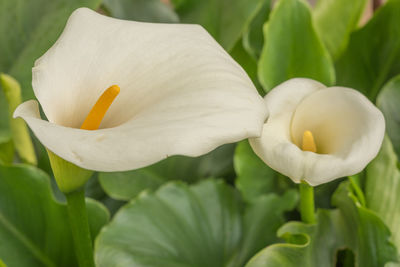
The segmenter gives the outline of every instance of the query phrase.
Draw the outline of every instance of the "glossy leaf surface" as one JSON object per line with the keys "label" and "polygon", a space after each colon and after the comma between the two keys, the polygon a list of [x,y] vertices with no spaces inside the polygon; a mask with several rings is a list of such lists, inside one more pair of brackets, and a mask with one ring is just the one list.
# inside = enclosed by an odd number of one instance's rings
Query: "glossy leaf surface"
{"label": "glossy leaf surface", "polygon": [[281,197],[272,194],[258,199],[255,203],[250,206],[245,207],[237,191],[220,181],[207,180],[198,184],[190,186],[177,182],[165,185],[152,194],[142,194],[120,210],[109,225],[102,232],[96,242],[96,262],[100,267],[125,266],[182,266],[193,267],[208,266],[212,267],[231,266],[242,266],[256,252],[272,242],[276,241],[275,231],[282,222],[282,215],[284,211],[291,210],[296,202],[296,194],[291,191]]}

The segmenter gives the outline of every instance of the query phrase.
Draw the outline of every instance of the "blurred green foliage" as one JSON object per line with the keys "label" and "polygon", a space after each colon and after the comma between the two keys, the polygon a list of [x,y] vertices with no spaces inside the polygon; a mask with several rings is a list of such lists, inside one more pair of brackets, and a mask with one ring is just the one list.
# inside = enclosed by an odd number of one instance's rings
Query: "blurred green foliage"
{"label": "blurred green foliage", "polygon": [[[10,74],[21,83],[23,99],[35,98],[31,85],[31,70],[35,61],[56,41],[72,11],[78,7],[85,6],[116,18],[146,22],[179,23],[194,23],[202,25],[246,71],[262,96],[278,84],[292,77],[309,77],[329,85],[348,86],[358,90],[374,101],[383,112],[387,123],[387,137],[377,158],[358,176],[359,182],[338,180],[316,188],[316,198],[318,210],[316,225],[286,221],[298,219],[296,186],[288,179],[266,166],[253,152],[247,141],[224,146],[204,156],[197,158],[175,156],[150,166],[129,172],[113,173],[101,173],[87,185],[88,195],[103,202],[113,214],[122,205],[112,221],[97,238],[95,252],[98,266],[307,266],[395,266],[400,251],[399,230],[400,221],[398,156],[400,152],[400,129],[399,124],[400,104],[400,0],[388,0],[363,27],[358,23],[368,0],[319,0],[313,8],[304,0],[175,0],[169,1],[147,0],[0,0],[0,72]],[[52,180],[47,157],[42,147],[35,142],[39,168],[19,164],[14,153],[5,98],[0,89],[0,239],[8,242],[0,242],[0,266],[18,267],[29,266],[76,266],[64,204],[56,201],[49,185]],[[98,201],[87,199],[93,238],[108,219],[108,213]]]}

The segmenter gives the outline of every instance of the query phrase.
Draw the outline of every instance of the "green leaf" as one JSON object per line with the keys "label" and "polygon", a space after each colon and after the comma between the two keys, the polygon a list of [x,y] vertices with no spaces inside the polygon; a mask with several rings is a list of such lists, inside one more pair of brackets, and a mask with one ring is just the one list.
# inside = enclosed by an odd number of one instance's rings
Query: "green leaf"
{"label": "green leaf", "polygon": [[175,7],[175,9],[183,23],[193,23],[202,25],[227,51],[231,51],[235,44],[239,40],[251,21],[261,8],[265,0],[191,0],[171,0]]}
{"label": "green leaf", "polygon": [[264,42],[263,31],[263,25],[268,21],[269,15],[271,11],[271,0],[264,0],[261,8],[258,13],[251,22],[248,28],[243,35],[243,45],[245,50],[256,60],[260,57]]}
{"label": "green leaf", "polygon": [[323,42],[334,60],[345,50],[348,43],[351,32],[356,28],[368,0],[353,0],[350,5],[347,0],[318,0],[313,13],[315,20],[316,29]]}
{"label": "green leaf", "polygon": [[392,240],[400,252],[400,176],[400,172],[397,166],[398,161],[389,138],[385,137],[381,150],[378,155],[368,166],[366,170],[365,191],[367,207],[376,212],[391,230],[392,234]]}
{"label": "green leaf", "polygon": [[264,26],[264,36],[265,42],[259,62],[258,76],[261,83],[266,91],[291,78],[298,77],[305,77],[317,80],[327,85],[333,85],[335,78],[334,69],[329,55],[315,31],[313,25],[310,8],[306,3],[298,0],[280,0],[271,13],[269,21]]}
{"label": "green leaf", "polygon": [[237,145],[234,158],[234,166],[237,176],[235,184],[236,186],[241,192],[245,200],[250,202],[258,198],[263,195],[273,192],[282,192],[290,187],[292,184],[289,179],[269,168],[253,151],[247,140],[244,140]]}
{"label": "green leaf", "polygon": [[392,141],[396,153],[400,158],[400,105],[399,107],[400,99],[400,74],[387,83],[380,92],[377,98],[377,105],[383,113],[385,118],[386,124],[386,129],[387,133]]}
{"label": "green leaf", "polygon": [[[21,83],[23,99],[29,99],[34,98],[31,82],[32,78],[32,69],[35,60],[41,56],[56,40],[64,27],[67,20],[72,11],[80,7],[85,6],[95,8],[99,5],[101,0],[59,0],[55,1],[41,0],[0,0],[0,36],[0,51],[2,51],[0,59],[0,72],[7,73],[14,77]],[[0,91],[0,122],[7,115],[7,105],[4,105],[4,94]]]}
{"label": "green leaf", "polygon": [[113,198],[121,200],[129,200],[136,196],[145,189],[154,190],[166,182],[173,180],[182,180],[191,183],[203,178],[229,176],[232,169],[234,145],[225,145],[203,156],[195,158],[180,156],[172,156],[160,162],[147,167],[127,172],[99,173],[99,181],[105,192]]}
{"label": "green leaf", "polygon": [[[74,253],[71,232],[69,228],[66,205],[55,201],[51,191],[49,177],[42,171],[34,167],[23,165],[7,167],[0,165],[0,240],[4,240],[0,244],[0,258],[9,266],[27,267],[44,266],[63,266],[68,267],[77,265]],[[87,199],[87,206],[91,233],[93,238],[97,235],[101,228],[108,220],[108,211],[96,201]]]}
{"label": "green leaf", "polygon": [[190,186],[177,182],[166,184],[153,194],[142,194],[120,210],[109,225],[102,232],[96,241],[95,254],[96,261],[99,267],[126,266],[147,266],[216,267],[227,266],[231,267],[242,266],[256,252],[272,242],[276,242],[275,231],[283,221],[282,215],[284,211],[293,209],[296,203],[296,194],[292,191],[281,197],[272,194],[258,199],[256,203],[245,207],[237,191],[220,181],[207,180],[195,185]]}
{"label": "green leaf", "polygon": [[333,203],[339,209],[331,210],[318,210],[317,223],[312,225],[299,222],[290,222],[281,227],[278,231],[278,235],[286,240],[289,243],[283,244],[274,244],[264,249],[250,260],[246,267],[262,267],[266,266],[271,267],[279,266],[292,267],[298,266],[317,267],[322,266],[327,267],[332,266],[336,266],[336,257],[337,253],[340,249],[347,248],[354,252],[356,266],[363,267],[369,267],[384,266],[386,262],[397,261],[397,255],[396,248],[388,240],[390,232],[380,218],[371,211],[360,205],[357,200],[349,183],[343,182],[333,196]]}
{"label": "green leaf", "polygon": [[167,23],[176,23],[180,21],[177,15],[171,7],[159,0],[103,0],[103,3],[113,17],[130,20],[146,22]]}
{"label": "green leaf", "polygon": [[342,55],[336,63],[337,77],[337,85],[346,86],[357,89],[366,95],[374,101],[384,83],[392,77],[400,72],[400,33],[400,0],[389,0],[385,5],[378,9],[373,18],[362,28],[351,35],[350,41],[347,49]]}

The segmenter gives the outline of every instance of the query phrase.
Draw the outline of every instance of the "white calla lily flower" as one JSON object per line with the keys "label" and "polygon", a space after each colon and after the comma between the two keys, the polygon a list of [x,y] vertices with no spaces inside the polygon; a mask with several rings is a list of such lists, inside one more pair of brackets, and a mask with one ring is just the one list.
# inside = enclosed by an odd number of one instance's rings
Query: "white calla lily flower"
{"label": "white calla lily flower", "polygon": [[367,164],[377,155],[383,140],[385,129],[384,115],[367,98],[357,91],[349,88],[339,87],[327,87],[316,81],[308,79],[296,78],[285,82],[270,91],[264,99],[270,113],[268,120],[264,125],[261,137],[250,139],[250,144],[257,155],[268,165],[273,169],[291,178],[294,182],[299,183],[303,180],[313,186],[328,182],[337,178],[356,174],[364,169]]}
{"label": "white calla lily flower", "polygon": [[[85,8],[80,8],[71,15],[60,38],[35,64],[33,71],[33,86],[34,92],[48,120],[41,119],[37,101],[33,100],[25,102],[16,109],[14,116],[23,118],[43,145],[60,157],[82,168],[99,171],[123,171],[142,167],[154,163],[171,155],[199,156],[223,144],[234,142],[250,137],[259,136],[268,113],[263,101],[245,72],[200,25],[142,23],[120,20],[104,16]],[[119,95],[110,106],[98,130],[84,130],[79,128],[102,93],[111,85],[118,85],[120,89]]]}

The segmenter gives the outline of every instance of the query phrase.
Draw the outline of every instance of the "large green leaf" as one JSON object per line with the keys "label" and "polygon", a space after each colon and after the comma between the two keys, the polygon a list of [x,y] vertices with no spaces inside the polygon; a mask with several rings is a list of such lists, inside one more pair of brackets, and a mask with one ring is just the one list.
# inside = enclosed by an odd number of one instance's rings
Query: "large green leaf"
{"label": "large green leaf", "polygon": [[182,23],[193,23],[202,25],[227,51],[231,50],[247,28],[253,18],[261,8],[264,0],[181,0],[172,0],[176,10]]}
{"label": "large green leaf", "polygon": [[182,180],[188,182],[194,182],[202,178],[215,177],[222,178],[220,177],[230,176],[233,168],[233,157],[234,145],[225,145],[203,156],[195,158],[180,156],[172,156],[160,162],[147,167],[127,172],[100,173],[99,180],[105,192],[109,195],[116,199],[123,200],[129,200],[136,196],[145,189],[154,190],[166,182],[173,180]]}
{"label": "large green leaf", "polygon": [[242,266],[256,252],[267,245],[276,241],[275,232],[283,220],[282,213],[295,207],[296,201],[296,192],[290,191],[281,198],[273,194],[259,198],[256,202],[249,206],[245,207],[237,191],[220,181],[207,180],[195,185],[189,186],[179,182],[170,183],[162,187],[153,194],[142,194],[120,210],[109,225],[102,232],[96,241],[95,255],[96,261],[99,267],[127,266],[200,267]]}
{"label": "large green leaf", "polygon": [[385,82],[395,75],[400,73],[400,13],[400,0],[388,0],[386,4],[377,10],[373,18],[362,28],[351,35],[350,41],[347,49],[338,60],[336,65],[337,73],[337,84],[354,88],[361,91],[371,99],[374,100]]}
{"label": "large green leaf", "polygon": [[391,230],[392,234],[392,239],[400,252],[400,175],[400,171],[397,166],[398,161],[390,141],[387,137],[384,140],[381,150],[378,155],[368,166],[366,171],[365,192],[366,201],[368,208],[369,208],[377,213]]}
{"label": "large green leaf", "polygon": [[356,28],[368,0],[352,0],[350,5],[348,0],[318,0],[313,14],[315,19],[315,23],[316,29],[322,40],[333,58],[336,59],[345,49],[348,43],[351,32]]}
{"label": "large green leaf", "polygon": [[332,85],[335,78],[334,69],[329,55],[315,31],[313,25],[310,8],[306,3],[300,0],[280,0],[271,13],[269,21],[264,26],[264,45],[259,63],[258,75],[261,83],[266,91],[268,91],[277,85],[288,79],[296,77],[305,77],[317,80],[327,85]]}
{"label": "large green leaf", "polygon": [[278,235],[286,240],[289,243],[283,244],[275,244],[270,246],[263,250],[250,260],[246,267],[269,267],[282,266],[289,267],[294,266],[321,267],[336,266],[336,259],[338,251],[346,248],[352,250],[355,256],[355,266],[360,267],[369,267],[384,266],[386,262],[397,261],[397,252],[395,247],[388,240],[390,236],[390,232],[380,218],[371,211],[361,205],[357,200],[349,183],[343,182],[333,196],[333,203],[339,209],[331,210],[318,210],[317,223],[312,225],[299,222],[289,222],[279,229]]}
{"label": "large green leaf", "polygon": [[113,17],[130,20],[147,22],[166,23],[176,23],[180,20],[177,15],[170,6],[166,5],[159,0],[103,0],[103,3],[106,7]]}
{"label": "large green leaf", "polygon": [[394,148],[399,158],[400,156],[400,104],[400,74],[387,83],[380,92],[377,98],[377,106],[380,108],[384,115],[386,123],[386,131],[393,143]]}
{"label": "large green leaf", "polygon": [[[73,248],[73,243],[68,221],[66,205],[55,201],[51,191],[49,177],[42,171],[34,167],[23,165],[7,167],[0,165],[0,241],[0,257],[8,267],[64,266],[68,267],[77,266]],[[100,229],[108,220],[108,213],[102,205],[95,201],[87,199],[87,207],[92,238],[96,236]]]}

